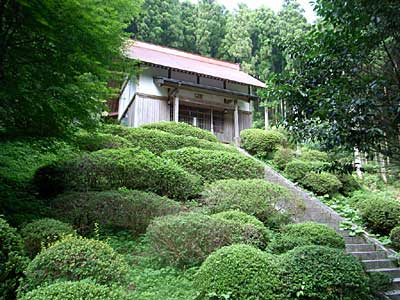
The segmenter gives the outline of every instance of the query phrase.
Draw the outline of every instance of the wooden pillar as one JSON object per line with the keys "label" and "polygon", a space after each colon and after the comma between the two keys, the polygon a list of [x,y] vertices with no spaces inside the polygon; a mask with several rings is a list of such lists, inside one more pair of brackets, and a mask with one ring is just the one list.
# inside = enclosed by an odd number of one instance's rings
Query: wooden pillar
{"label": "wooden pillar", "polygon": [[270,129],[269,126],[270,128],[269,119],[269,110],[268,106],[265,106],[265,130],[269,130]]}
{"label": "wooden pillar", "polygon": [[214,119],[213,114],[213,110],[211,107],[211,115],[210,116],[211,122],[210,126],[211,125],[210,127],[211,131],[211,133],[214,133],[214,126],[213,121]]}
{"label": "wooden pillar", "polygon": [[174,120],[175,122],[179,122],[179,97],[177,96],[175,96],[174,101]]}
{"label": "wooden pillar", "polygon": [[239,121],[239,105],[237,100],[235,100],[234,120],[234,139],[235,145],[240,146],[240,138]]}

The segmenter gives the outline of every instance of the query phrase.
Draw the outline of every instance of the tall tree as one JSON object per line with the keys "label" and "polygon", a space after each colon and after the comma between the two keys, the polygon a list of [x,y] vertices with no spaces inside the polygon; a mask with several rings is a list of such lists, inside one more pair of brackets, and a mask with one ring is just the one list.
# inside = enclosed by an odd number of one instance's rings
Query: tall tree
{"label": "tall tree", "polygon": [[131,19],[138,11],[139,2],[130,0],[29,0],[6,0],[0,2],[0,99],[0,128],[3,133],[39,135],[59,135],[72,126],[89,126],[94,124],[103,107],[103,100],[110,92],[107,86],[107,81],[110,77],[110,71],[122,57],[121,46],[124,39],[123,30]]}

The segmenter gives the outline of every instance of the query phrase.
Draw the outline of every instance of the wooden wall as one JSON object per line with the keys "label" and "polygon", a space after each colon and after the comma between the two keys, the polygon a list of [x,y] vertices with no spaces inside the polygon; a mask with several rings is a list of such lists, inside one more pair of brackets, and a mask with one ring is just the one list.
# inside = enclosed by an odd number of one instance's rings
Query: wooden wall
{"label": "wooden wall", "polygon": [[133,127],[137,127],[144,124],[157,122],[162,121],[170,121],[170,107],[166,99],[151,98],[147,96],[143,95],[137,95],[135,100],[132,104],[127,113],[128,117],[128,126]]}

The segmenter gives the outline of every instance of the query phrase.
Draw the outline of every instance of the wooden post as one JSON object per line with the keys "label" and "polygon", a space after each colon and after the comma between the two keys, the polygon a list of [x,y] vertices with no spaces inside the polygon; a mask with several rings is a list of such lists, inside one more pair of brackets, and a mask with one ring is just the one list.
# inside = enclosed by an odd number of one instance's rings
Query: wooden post
{"label": "wooden post", "polygon": [[265,106],[265,130],[269,130],[270,125],[269,122],[269,110],[268,106]]}
{"label": "wooden post", "polygon": [[210,117],[211,121],[211,125],[210,123],[211,127],[210,125],[211,133],[215,134],[214,133],[214,129],[213,118],[214,120],[213,115],[213,110],[211,107],[211,113]]}
{"label": "wooden post", "polygon": [[234,139],[235,145],[240,146],[240,142],[239,117],[239,107],[238,102],[239,101],[235,100],[234,121]]}
{"label": "wooden post", "polygon": [[179,97],[177,96],[175,96],[174,101],[174,120],[175,122],[179,122]]}

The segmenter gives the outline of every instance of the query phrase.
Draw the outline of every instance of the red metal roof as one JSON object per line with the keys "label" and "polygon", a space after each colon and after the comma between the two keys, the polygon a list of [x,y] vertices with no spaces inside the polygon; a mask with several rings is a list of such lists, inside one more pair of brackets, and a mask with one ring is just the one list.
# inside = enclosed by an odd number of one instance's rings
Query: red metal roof
{"label": "red metal roof", "polygon": [[210,58],[182,51],[170,48],[155,45],[138,41],[131,41],[128,46],[127,53],[128,57],[152,64],[166,67],[213,77],[240,83],[265,88],[265,84],[246,73],[240,70],[240,65],[220,60]]}

